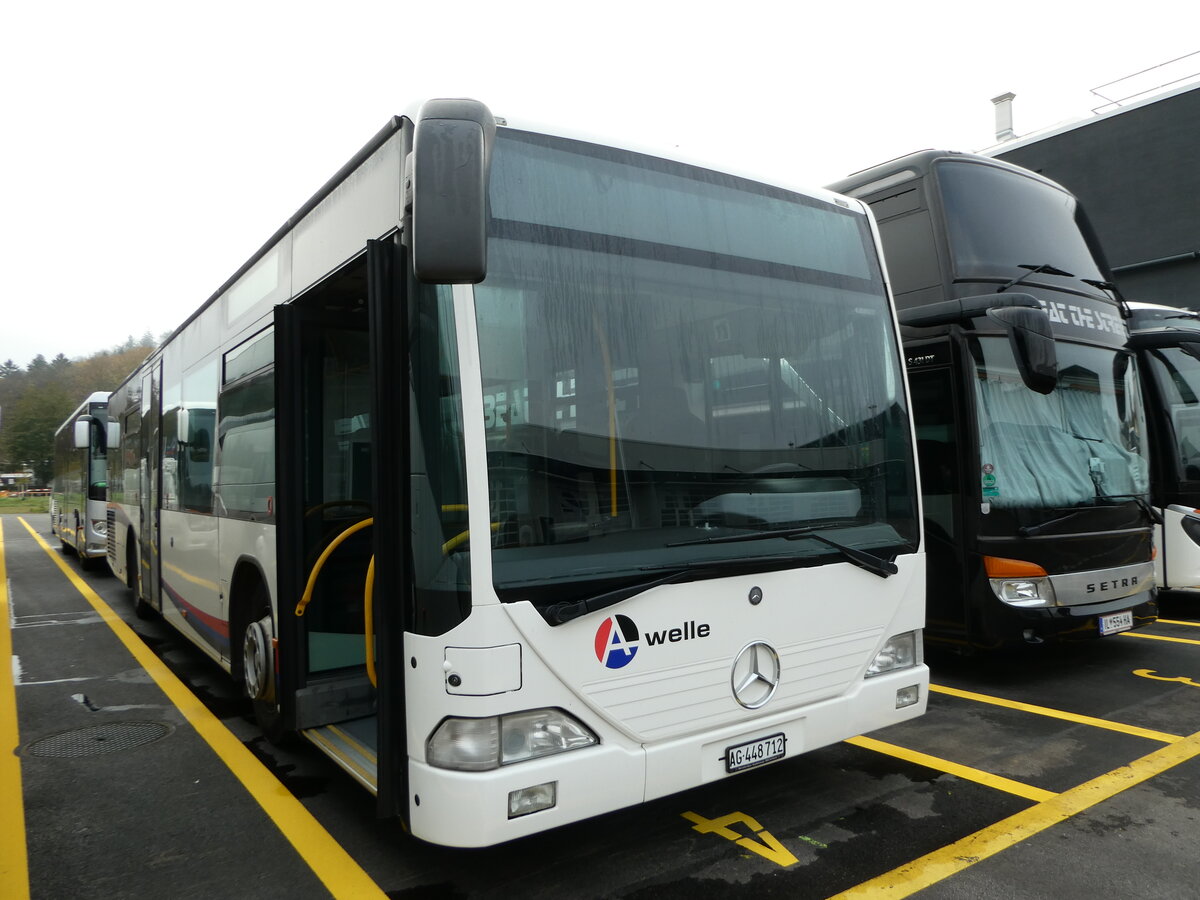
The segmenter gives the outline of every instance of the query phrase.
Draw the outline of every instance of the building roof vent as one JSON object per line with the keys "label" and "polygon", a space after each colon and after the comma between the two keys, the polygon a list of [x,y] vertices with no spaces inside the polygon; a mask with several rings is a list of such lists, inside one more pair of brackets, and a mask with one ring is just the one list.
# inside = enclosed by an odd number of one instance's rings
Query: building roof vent
{"label": "building roof vent", "polygon": [[1016,98],[1014,93],[1008,92],[991,99],[995,107],[995,134],[997,142],[1004,142],[1013,140],[1016,136],[1013,129],[1012,101]]}

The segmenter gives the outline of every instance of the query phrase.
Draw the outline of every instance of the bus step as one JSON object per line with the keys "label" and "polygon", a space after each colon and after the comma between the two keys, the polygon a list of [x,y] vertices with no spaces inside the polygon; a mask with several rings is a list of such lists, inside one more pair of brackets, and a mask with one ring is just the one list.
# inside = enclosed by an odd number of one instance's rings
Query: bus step
{"label": "bus step", "polygon": [[302,730],[301,734],[313,743],[353,777],[374,794],[377,790],[377,720],[375,716]]}

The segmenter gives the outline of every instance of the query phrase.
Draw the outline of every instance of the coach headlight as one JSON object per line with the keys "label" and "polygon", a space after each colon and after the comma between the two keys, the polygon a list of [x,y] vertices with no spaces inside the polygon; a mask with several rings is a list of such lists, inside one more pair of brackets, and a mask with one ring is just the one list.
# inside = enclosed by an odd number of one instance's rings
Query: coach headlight
{"label": "coach headlight", "polygon": [[598,739],[589,729],[573,717],[558,709],[541,709],[481,719],[452,717],[443,720],[427,741],[426,758],[428,763],[436,767],[468,771],[481,771],[598,744]]}
{"label": "coach headlight", "polygon": [[999,599],[1011,606],[1025,608],[1055,606],[1056,602],[1055,592],[1047,572],[1039,565],[1020,560],[984,556],[985,568],[993,591]]}

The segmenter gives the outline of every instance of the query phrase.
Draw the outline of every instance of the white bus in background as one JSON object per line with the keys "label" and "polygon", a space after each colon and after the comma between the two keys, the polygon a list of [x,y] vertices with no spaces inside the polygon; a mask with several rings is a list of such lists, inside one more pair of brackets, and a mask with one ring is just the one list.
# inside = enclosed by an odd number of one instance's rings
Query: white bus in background
{"label": "white bus in background", "polygon": [[52,488],[50,500],[50,528],[52,534],[57,535],[64,551],[76,554],[86,569],[106,555],[106,491],[107,475],[106,456],[107,392],[94,392],[59,426],[54,437],[54,459]]}
{"label": "white bus in background", "polygon": [[1144,394],[1149,440],[1151,502],[1163,519],[1156,527],[1155,544],[1160,550],[1155,559],[1157,583],[1162,590],[1200,594],[1200,312],[1145,302],[1129,301],[1129,348],[1135,351]]}
{"label": "white bus in background", "polygon": [[871,218],[861,203],[505,123],[472,100],[437,100],[392,121],[111,396],[110,565],[135,593],[241,681],[267,734],[296,730],[330,755],[422,840],[461,847],[494,844],[714,781],[923,713],[929,681],[921,650],[925,582],[912,428],[895,321]]}

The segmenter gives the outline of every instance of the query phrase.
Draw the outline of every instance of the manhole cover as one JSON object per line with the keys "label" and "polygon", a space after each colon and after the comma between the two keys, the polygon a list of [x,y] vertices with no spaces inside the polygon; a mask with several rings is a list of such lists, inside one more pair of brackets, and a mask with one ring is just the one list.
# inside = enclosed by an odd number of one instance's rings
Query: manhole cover
{"label": "manhole cover", "polygon": [[157,741],[170,733],[172,728],[164,723],[146,722],[118,722],[75,729],[46,737],[33,742],[26,747],[25,753],[31,756],[55,758],[73,758],[93,756],[122,751]]}

